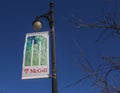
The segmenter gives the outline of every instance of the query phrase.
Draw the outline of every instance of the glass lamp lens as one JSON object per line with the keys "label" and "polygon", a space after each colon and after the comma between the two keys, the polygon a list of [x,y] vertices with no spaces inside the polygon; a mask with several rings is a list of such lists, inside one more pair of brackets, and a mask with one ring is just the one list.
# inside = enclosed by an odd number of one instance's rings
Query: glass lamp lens
{"label": "glass lamp lens", "polygon": [[37,31],[41,29],[42,25],[43,24],[39,21],[36,21],[36,23],[35,21],[33,25],[35,30]]}

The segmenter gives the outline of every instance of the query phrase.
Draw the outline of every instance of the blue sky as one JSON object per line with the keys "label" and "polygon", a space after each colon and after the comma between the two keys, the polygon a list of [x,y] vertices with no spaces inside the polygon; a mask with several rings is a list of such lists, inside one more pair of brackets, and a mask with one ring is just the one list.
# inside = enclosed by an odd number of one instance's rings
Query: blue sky
{"label": "blue sky", "polygon": [[[95,40],[97,39],[100,34],[100,31],[96,29],[76,29],[69,23],[64,19],[70,17],[74,14],[84,19],[89,22],[95,21],[95,17],[102,18],[104,14],[103,10],[109,8],[106,6],[112,6],[111,2],[108,3],[109,0],[68,0],[54,0],[55,6],[55,27],[56,37],[57,65],[58,87],[59,93],[99,93],[99,90],[96,89],[96,87],[91,87],[91,85],[88,80],[81,83],[75,86],[66,88],[64,88],[68,85],[81,78],[83,73],[80,69],[79,65],[80,59],[80,54],[79,49],[72,40],[76,40],[79,43],[81,47],[86,53],[88,58],[93,62],[99,62],[101,61],[97,59],[102,55],[116,55],[118,56],[120,44],[118,43],[120,39],[119,37],[113,37],[113,39],[111,33],[106,33],[100,41],[96,44],[95,45]],[[25,80],[21,80],[22,69],[23,51],[26,33],[34,32],[32,25],[32,23],[37,15],[40,15],[49,11],[49,0],[18,0],[20,1],[12,0],[1,0],[0,3],[0,31],[1,29],[0,42],[0,90],[4,92],[5,93],[50,93],[51,91],[51,79],[45,79]],[[42,31],[47,31],[48,29],[47,22],[45,21]]]}

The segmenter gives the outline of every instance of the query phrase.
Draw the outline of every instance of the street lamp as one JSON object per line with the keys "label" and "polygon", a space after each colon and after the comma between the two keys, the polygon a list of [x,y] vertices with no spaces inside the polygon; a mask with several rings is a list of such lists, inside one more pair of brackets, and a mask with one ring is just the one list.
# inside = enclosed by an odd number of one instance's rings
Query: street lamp
{"label": "street lamp", "polygon": [[52,93],[58,93],[58,87],[56,73],[56,49],[55,38],[54,23],[54,5],[53,1],[50,1],[50,11],[49,12],[42,15],[36,17],[35,21],[33,21],[33,26],[36,31],[39,31],[41,29],[42,25],[42,21],[39,19],[43,18],[47,19],[47,20],[49,24],[50,31],[51,41],[52,55]]}

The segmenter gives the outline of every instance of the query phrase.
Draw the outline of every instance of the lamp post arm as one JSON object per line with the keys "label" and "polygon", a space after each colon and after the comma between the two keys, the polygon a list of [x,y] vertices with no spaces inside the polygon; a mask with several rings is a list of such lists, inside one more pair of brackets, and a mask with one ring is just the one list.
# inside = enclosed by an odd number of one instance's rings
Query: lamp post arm
{"label": "lamp post arm", "polygon": [[41,15],[36,17],[36,20],[38,20],[42,18],[48,19],[47,20],[49,24],[50,29],[54,28],[54,4],[51,0],[50,5],[50,11],[47,13],[45,13]]}
{"label": "lamp post arm", "polygon": [[44,14],[39,16],[39,20],[41,18],[46,18],[49,23],[50,21],[50,12]]}

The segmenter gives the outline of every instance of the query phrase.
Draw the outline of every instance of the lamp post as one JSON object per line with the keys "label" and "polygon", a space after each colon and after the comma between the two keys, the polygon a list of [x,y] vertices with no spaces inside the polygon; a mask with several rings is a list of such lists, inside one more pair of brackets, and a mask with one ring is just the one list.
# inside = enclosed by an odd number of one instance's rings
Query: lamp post
{"label": "lamp post", "polygon": [[48,19],[47,20],[49,24],[50,31],[51,41],[52,55],[52,93],[58,93],[58,88],[57,90],[58,87],[56,73],[56,49],[55,38],[54,23],[54,5],[53,1],[50,1],[50,11],[49,12],[42,15],[36,17],[35,21],[33,21],[33,25],[35,30],[37,30],[37,31],[41,29],[42,25],[42,22],[39,20],[42,18]]}

